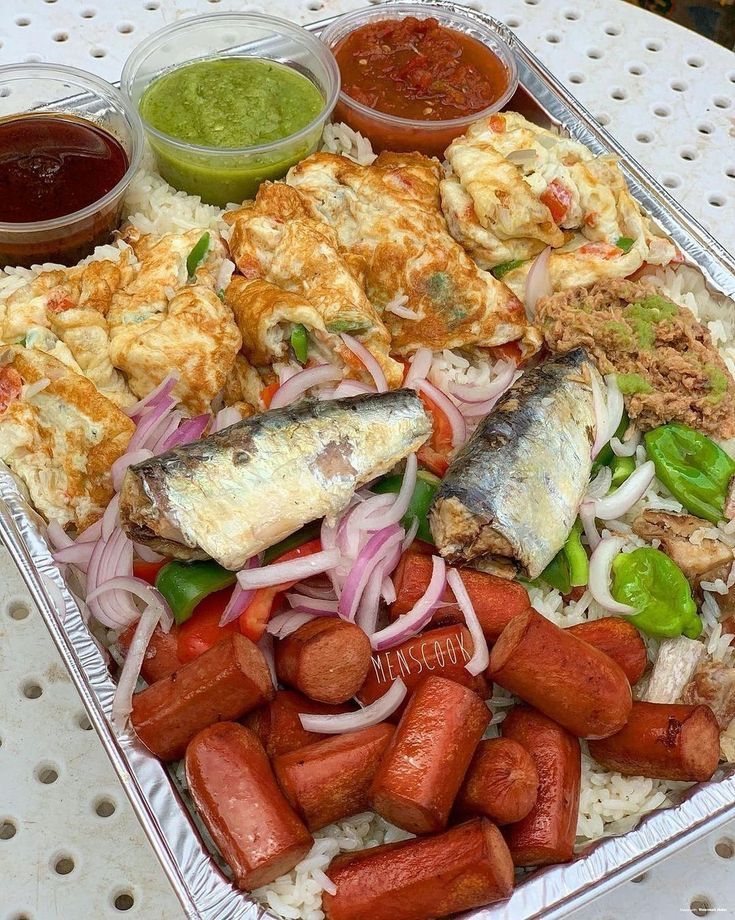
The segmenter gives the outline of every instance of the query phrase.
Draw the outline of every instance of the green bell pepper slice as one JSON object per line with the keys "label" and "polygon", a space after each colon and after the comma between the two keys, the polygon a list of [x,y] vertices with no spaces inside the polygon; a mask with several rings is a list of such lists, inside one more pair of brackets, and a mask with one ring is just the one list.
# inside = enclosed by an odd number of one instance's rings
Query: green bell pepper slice
{"label": "green bell pepper slice", "polygon": [[[602,448],[593,462],[591,471],[592,477],[596,474],[602,466],[610,466],[614,459],[615,455],[609,442],[602,447]],[[615,436],[622,440],[623,437],[629,425],[629,417],[624,409],[620,423],[615,432]]]}
{"label": "green bell pepper slice", "polygon": [[618,488],[636,469],[635,457],[621,457],[615,456],[611,464],[612,477],[611,484],[612,488]]}
{"label": "green bell pepper slice", "polygon": [[564,595],[568,595],[573,587],[582,587],[587,585],[589,577],[589,560],[581,539],[582,525],[578,517],[563,547],[552,560],[538,579],[558,590]]}
{"label": "green bell pepper slice", "polygon": [[321,520],[317,520],[306,525],[294,533],[263,551],[262,560],[262,564],[266,566],[286,553],[318,537],[321,531]]}
{"label": "green bell pepper slice", "polygon": [[188,562],[172,561],[163,566],[157,576],[155,585],[168,602],[176,623],[180,625],[190,618],[198,604],[207,596],[234,584],[237,574],[225,569],[212,560]]}
{"label": "green bell pepper slice", "polygon": [[629,253],[635,242],[634,238],[622,236],[617,239],[615,244],[617,248],[618,248],[624,251],[622,252]]}
{"label": "green bell pepper slice", "polygon": [[291,332],[290,341],[291,347],[297,360],[303,365],[307,363],[308,357],[309,337],[306,327],[302,324],[295,324]]}
{"label": "green bell pepper slice", "polygon": [[618,601],[634,607],[639,613],[625,617],[641,631],[652,636],[670,638],[683,635],[694,640],[701,634],[702,625],[688,581],[679,567],[665,553],[651,547],[642,547],[617,556],[612,564],[612,595]]}
{"label": "green bell pepper slice", "polygon": [[196,270],[208,253],[210,245],[210,232],[205,232],[199,239],[188,254],[186,262],[187,273],[189,280],[195,279]]}
{"label": "green bell pepper slice", "polygon": [[369,330],[371,326],[369,322],[363,321],[344,319],[346,320],[336,320],[326,324],[326,327],[329,332],[339,334],[339,333],[356,334],[363,333]]}
{"label": "green bell pepper slice", "polygon": [[521,266],[528,260],[518,259],[514,259],[500,264],[491,269],[491,273],[497,280],[501,280],[503,276]]}
{"label": "green bell pepper slice", "polygon": [[[415,519],[418,523],[417,538],[432,545],[434,542],[429,525],[428,514],[431,504],[441,484],[441,480],[430,472],[420,469],[417,474],[416,484],[407,510],[401,522],[407,531]],[[403,474],[395,474],[384,478],[372,487],[372,491],[381,494],[393,493],[397,494],[402,486]]]}
{"label": "green bell pepper slice", "polygon": [[709,437],[682,424],[671,423],[647,432],[644,437],[647,454],[654,463],[657,477],[689,512],[716,524],[722,519],[728,488],[735,471],[735,461]]}

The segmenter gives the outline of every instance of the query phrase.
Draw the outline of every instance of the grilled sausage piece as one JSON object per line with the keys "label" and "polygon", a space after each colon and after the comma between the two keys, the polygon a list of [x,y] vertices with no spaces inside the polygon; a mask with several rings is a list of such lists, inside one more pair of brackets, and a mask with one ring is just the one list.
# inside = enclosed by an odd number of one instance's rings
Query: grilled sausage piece
{"label": "grilled sausage piece", "polygon": [[590,755],[607,769],[617,771],[625,775],[639,775],[651,778],[680,781],[704,781],[710,779],[719,762],[719,725],[709,706],[659,703],[635,701],[627,725],[620,731],[607,739],[590,742]]}
{"label": "grilled sausage piece", "polygon": [[515,617],[504,630],[491,652],[488,673],[491,679],[532,705],[577,736],[585,738],[600,738],[609,736],[622,728],[629,715],[632,703],[630,684],[621,668],[607,655],[546,619],[532,609]]}
{"label": "grilled sausage piece", "polygon": [[299,690],[307,696],[318,701],[333,704],[344,703],[355,695],[364,681],[370,668],[371,648],[367,635],[355,624],[337,618],[319,617],[305,624],[276,644],[275,655],[276,672],[280,681]]}
{"label": "grilled sausage piece", "polygon": [[515,865],[525,867],[567,862],[572,858],[579,806],[581,775],[581,751],[578,739],[546,716],[528,706],[515,706],[501,725],[503,737],[517,742],[529,752],[535,764],[539,779],[537,798],[530,812],[519,822],[506,826],[503,831]]}
{"label": "grilled sausage piece", "polygon": [[[468,568],[458,570],[488,642],[494,642],[508,623],[514,616],[530,607],[530,602],[526,589],[519,583]],[[431,556],[410,549],[403,556],[393,576],[397,596],[389,611],[389,619],[394,620],[411,609],[424,594],[429,584],[432,572]],[[464,622],[464,617],[457,605],[452,589],[447,587],[443,596],[443,601],[453,606],[439,606],[432,619],[433,626]]]}
{"label": "grilled sausage piece", "polygon": [[183,756],[186,746],[196,733],[214,722],[236,719],[273,698],[274,690],[269,668],[260,649],[247,638],[238,634],[231,634],[196,659],[183,665],[166,679],[158,681],[134,696],[131,721],[140,739],[156,756],[165,761],[177,760]]}
{"label": "grilled sausage piece", "polygon": [[519,743],[508,738],[495,738],[480,742],[455,803],[455,812],[461,816],[484,816],[501,825],[519,821],[529,813],[537,798],[539,779],[536,766],[530,754]]}
{"label": "grilled sausage piece", "polygon": [[225,860],[233,871],[235,883],[242,889],[251,890],[267,883],[288,872],[308,853],[312,843],[312,837],[283,796],[275,780],[265,751],[253,732],[238,723],[222,722],[210,726],[197,734],[186,749],[185,767],[189,789],[199,814]]}
{"label": "grilled sausage piece", "polygon": [[324,739],[324,735],[303,729],[298,713],[317,714],[332,714],[350,711],[354,707],[349,704],[330,705],[317,702],[294,691],[278,690],[271,702],[248,714],[243,723],[255,732],[270,758],[301,748]]}
{"label": "grilled sausage piece", "polygon": [[424,632],[392,648],[374,655],[368,676],[357,695],[358,700],[364,705],[374,702],[388,690],[396,678],[400,677],[409,691],[403,705],[391,717],[391,721],[398,721],[412,692],[422,679],[431,674],[449,679],[468,687],[484,699],[489,695],[489,683],[483,675],[473,676],[467,671],[465,666],[472,656],[474,648],[469,630],[464,626],[457,624]]}
{"label": "grilled sausage piece", "polygon": [[[184,663],[178,658],[178,628],[175,624],[166,634],[158,625],[152,635],[146,650],[140,673],[146,683],[151,684],[169,676]],[[137,625],[136,623],[121,633],[118,640],[125,653],[128,653]]]}
{"label": "grilled sausage piece", "polygon": [[507,847],[498,829],[488,819],[476,818],[435,836],[411,839],[337,857],[326,872],[336,885],[336,894],[323,894],[323,907],[327,920],[424,920],[428,917],[437,918],[491,904],[508,897],[513,889],[513,867]]}
{"label": "grilled sausage piece", "polygon": [[308,746],[274,758],[273,767],[277,779],[288,801],[310,830],[313,831],[369,808],[368,792],[382,757],[394,732],[394,726],[387,723],[381,723],[364,729],[324,739]]}
{"label": "grilled sausage piece", "polygon": [[633,624],[619,617],[610,616],[578,624],[568,628],[569,633],[590,644],[610,657],[619,665],[632,686],[642,677],[647,665],[647,654],[645,644],[639,632]]}
{"label": "grilled sausage piece", "polygon": [[474,692],[452,681],[432,676],[421,682],[413,694],[378,769],[370,793],[373,808],[388,821],[416,834],[440,831],[446,826],[451,808],[477,746],[491,716],[484,703]]}

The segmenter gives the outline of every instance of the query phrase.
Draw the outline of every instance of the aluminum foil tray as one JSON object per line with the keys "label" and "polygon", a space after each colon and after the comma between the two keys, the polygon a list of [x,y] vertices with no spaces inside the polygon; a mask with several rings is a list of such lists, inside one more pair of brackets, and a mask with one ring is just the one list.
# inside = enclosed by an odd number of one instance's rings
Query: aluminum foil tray
{"label": "aluminum foil tray", "polygon": [[[44,526],[12,474],[0,463],[0,535],[30,590],[126,793],[187,916],[195,920],[259,920],[273,915],[233,887],[207,852],[170,772],[131,735],[116,736],[109,721],[114,688],[103,654],[87,631],[79,608],[52,559],[43,536]],[[536,871],[522,880],[509,901],[463,915],[466,919],[487,920],[565,917],[570,911],[629,878],[639,874],[669,854],[735,816],[735,766],[719,771],[715,780],[691,788],[676,805],[646,815],[634,830],[590,844],[573,862]],[[591,116],[504,25],[483,14],[445,0],[424,0],[428,5],[459,11],[491,27],[515,52],[521,87],[509,105],[536,119],[546,119],[597,153],[613,153],[619,157],[633,194],[656,223],[677,243],[687,261],[700,267],[713,291],[735,297],[735,259],[644,170]],[[307,26],[318,33],[335,17]]]}

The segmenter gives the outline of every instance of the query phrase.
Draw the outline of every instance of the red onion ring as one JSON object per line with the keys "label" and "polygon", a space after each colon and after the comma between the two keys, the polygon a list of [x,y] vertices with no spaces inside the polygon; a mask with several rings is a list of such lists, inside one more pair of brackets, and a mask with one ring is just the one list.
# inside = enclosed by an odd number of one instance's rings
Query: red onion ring
{"label": "red onion ring", "polygon": [[386,627],[371,636],[371,646],[376,651],[381,651],[394,646],[417,634],[430,622],[436,606],[441,599],[446,583],[447,575],[445,561],[439,556],[432,556],[432,573],[430,581],[425,592],[414,605],[411,610]]}
{"label": "red onion ring", "polygon": [[636,428],[630,428],[622,441],[616,437],[612,437],[610,441],[610,445],[615,455],[619,457],[630,457],[635,455],[642,438],[640,430]]}
{"label": "red onion ring", "polygon": [[655,467],[653,462],[649,460],[636,469],[613,493],[597,500],[594,507],[594,517],[603,520],[612,520],[620,517],[632,508],[643,496],[653,480],[655,473]]}
{"label": "red onion ring", "polygon": [[536,306],[540,299],[550,296],[553,290],[548,264],[551,253],[551,247],[547,246],[535,259],[530,268],[526,278],[524,297],[527,318],[532,322],[535,317]]}
{"label": "red onion ring", "polygon": [[141,448],[133,451],[128,450],[115,461],[113,463],[111,467],[111,473],[113,488],[117,491],[121,489],[125,473],[129,466],[135,465],[146,460],[152,458],[153,452],[145,448]]}
{"label": "red onion ring", "polygon": [[417,383],[417,390],[426,395],[446,417],[449,422],[452,432],[452,444],[455,449],[463,444],[467,436],[467,427],[463,415],[449,397],[427,380],[422,380]]}
{"label": "red onion ring", "polygon": [[328,570],[340,561],[339,551],[335,549],[321,551],[307,556],[252,569],[244,569],[237,573],[238,581],[244,590],[262,588],[292,582],[297,582]]}
{"label": "red onion ring", "polygon": [[621,551],[623,544],[623,540],[616,537],[609,537],[600,541],[591,556],[589,574],[589,589],[595,601],[610,612],[623,615],[631,615],[637,613],[636,608],[616,601],[610,591],[610,579],[611,567],[614,559]]}
{"label": "red onion ring", "polygon": [[170,372],[161,382],[157,387],[152,390],[144,397],[132,405],[123,409],[126,415],[132,418],[142,415],[143,411],[149,408],[153,405],[157,405],[163,400],[171,394],[179,379],[178,373],[174,372]]}
{"label": "red onion ring", "polygon": [[211,429],[211,433],[215,433],[240,422],[242,419],[242,414],[236,407],[231,406],[220,409],[216,415]]}
{"label": "red onion ring", "polygon": [[489,664],[489,653],[486,639],[478,618],[460,575],[458,571],[451,569],[447,572],[447,581],[453,592],[458,605],[463,614],[473,641],[473,654],[464,666],[471,675],[476,676],[485,670]]}
{"label": "red onion ring", "polygon": [[596,526],[595,505],[595,501],[584,501],[581,505],[579,511],[579,515],[588,544],[593,551],[599,545],[601,538]]}
{"label": "red onion ring", "polygon": [[326,715],[299,713],[299,718],[304,729],[312,732],[328,734],[336,734],[348,732],[372,726],[387,719],[401,704],[407,693],[407,688],[401,679],[397,677],[385,694],[371,704],[358,711]]}
{"label": "red onion ring", "polygon": [[591,386],[593,398],[593,404],[595,420],[595,436],[591,451],[591,456],[593,460],[596,458],[603,446],[607,443],[609,427],[609,418],[606,401],[603,394],[598,378],[597,374],[593,371],[591,375]]}
{"label": "red onion ring", "polygon": [[342,379],[342,373],[337,369],[329,365],[321,365],[298,372],[278,387],[270,403],[270,409],[283,408],[310,389],[325,383]]}
{"label": "red onion ring", "polygon": [[431,369],[433,354],[429,348],[423,347],[417,350],[412,357],[403,384],[403,388],[416,388],[418,382],[426,378]]}
{"label": "red onion ring", "polygon": [[368,541],[357,557],[345,581],[340,599],[339,613],[341,617],[350,621],[354,621],[361,598],[369,579],[377,565],[394,546],[398,546],[403,538],[404,532],[397,524],[376,533]]}
{"label": "red onion ring", "polygon": [[212,418],[209,412],[186,420],[178,426],[176,430],[165,438],[161,446],[162,452],[199,440],[202,436],[208,425],[212,422]]}
{"label": "red onion ring", "polygon": [[359,359],[373,379],[378,392],[386,392],[388,387],[384,372],[371,352],[361,343],[353,337],[343,332],[340,337],[348,349]]}
{"label": "red onion ring", "polygon": [[134,692],[149,643],[162,614],[161,608],[156,605],[149,605],[140,617],[124,662],[123,667],[115,691],[112,704],[111,719],[113,723],[120,732],[125,731],[129,715],[132,710]]}
{"label": "red onion ring", "polygon": [[266,627],[268,633],[279,639],[283,639],[306,623],[316,618],[317,614],[292,610],[290,610],[276,615],[270,619]]}

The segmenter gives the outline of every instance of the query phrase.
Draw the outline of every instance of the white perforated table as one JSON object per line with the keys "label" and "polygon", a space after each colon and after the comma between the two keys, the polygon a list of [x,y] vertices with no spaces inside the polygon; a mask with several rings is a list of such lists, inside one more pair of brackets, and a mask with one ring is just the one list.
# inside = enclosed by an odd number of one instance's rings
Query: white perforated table
{"label": "white perforated table", "polygon": [[[146,920],[180,920],[182,914],[93,731],[40,618],[4,551],[0,548],[0,920],[100,920],[124,916]],[[470,6],[485,9],[511,26],[614,135],[731,251],[735,248],[735,54],[677,26],[617,0],[472,0]],[[175,18],[214,10],[263,8],[227,0],[0,0],[0,64],[42,60],[75,64],[115,81],[130,49],[147,34]],[[717,912],[719,916],[735,915],[735,823],[695,843],[633,883],[627,883],[572,916],[577,920],[657,920]],[[302,22],[365,5],[363,0],[268,0],[267,11]]]}

